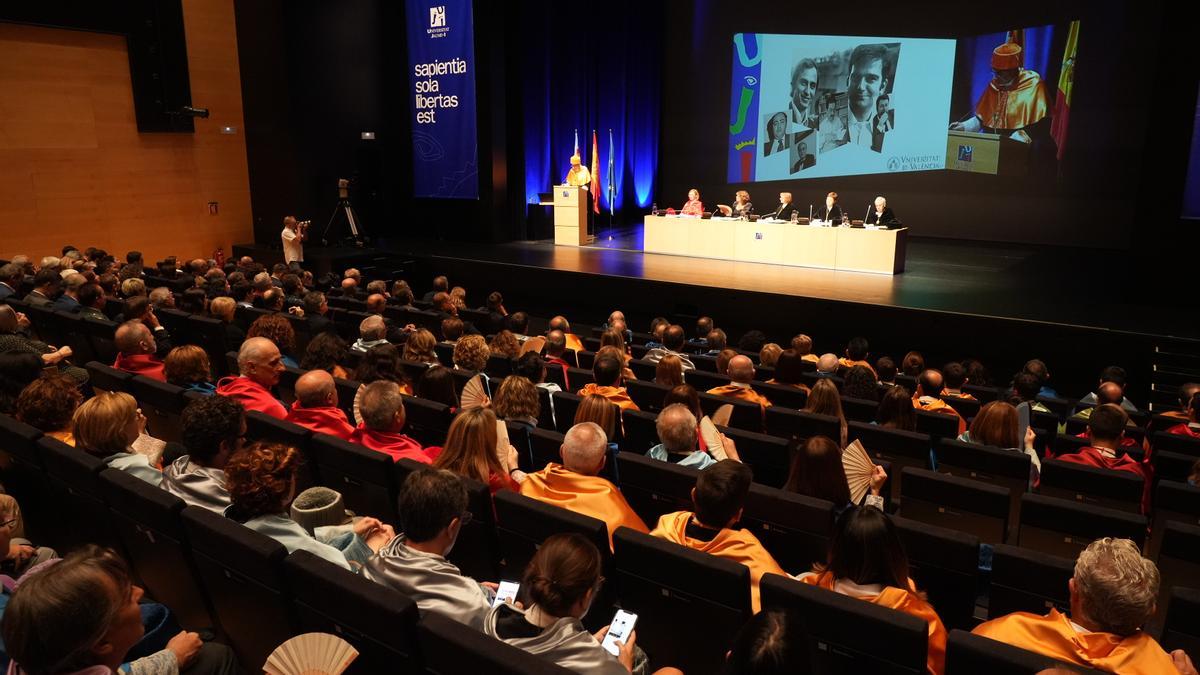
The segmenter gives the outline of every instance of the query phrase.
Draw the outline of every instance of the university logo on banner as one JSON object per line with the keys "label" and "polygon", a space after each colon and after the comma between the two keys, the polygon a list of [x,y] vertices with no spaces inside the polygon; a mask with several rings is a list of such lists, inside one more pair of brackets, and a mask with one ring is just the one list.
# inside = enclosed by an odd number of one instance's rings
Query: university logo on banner
{"label": "university logo on banner", "polygon": [[434,6],[430,8],[430,27],[442,27],[446,25],[446,15],[445,6]]}
{"label": "university logo on banner", "polygon": [[960,145],[958,151],[958,161],[963,162],[973,162],[973,146],[965,145]]}

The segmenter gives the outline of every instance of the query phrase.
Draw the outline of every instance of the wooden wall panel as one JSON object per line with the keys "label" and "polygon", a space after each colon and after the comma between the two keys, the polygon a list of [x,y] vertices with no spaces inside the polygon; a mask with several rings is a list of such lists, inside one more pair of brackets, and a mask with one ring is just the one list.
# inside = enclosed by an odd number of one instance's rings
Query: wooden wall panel
{"label": "wooden wall panel", "polygon": [[[137,133],[127,51],[121,36],[0,23],[0,256],[58,254],[63,244],[100,247],[118,255],[136,247],[152,262],[172,254],[182,258],[207,257],[220,245],[228,254],[233,243],[252,240],[251,214],[233,0],[183,0],[193,105],[210,108],[210,118],[196,121],[196,133]],[[235,135],[219,134],[224,125],[238,128]],[[218,202],[218,215],[209,215],[208,202]]]}

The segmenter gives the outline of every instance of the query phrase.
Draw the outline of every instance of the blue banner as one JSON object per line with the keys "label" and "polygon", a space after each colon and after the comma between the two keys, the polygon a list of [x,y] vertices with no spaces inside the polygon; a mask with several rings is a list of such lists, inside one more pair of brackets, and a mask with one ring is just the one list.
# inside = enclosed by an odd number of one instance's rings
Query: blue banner
{"label": "blue banner", "polygon": [[414,197],[477,199],[479,194],[474,70],[472,0],[406,0],[406,20],[409,58]]}

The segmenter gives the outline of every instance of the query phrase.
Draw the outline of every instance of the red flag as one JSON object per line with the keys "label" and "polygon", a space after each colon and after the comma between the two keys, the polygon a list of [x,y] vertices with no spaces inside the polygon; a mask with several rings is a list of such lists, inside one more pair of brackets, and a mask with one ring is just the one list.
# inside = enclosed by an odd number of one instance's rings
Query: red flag
{"label": "red flag", "polygon": [[598,158],[598,141],[595,129],[593,132],[593,138],[591,162],[590,172],[591,176],[591,181],[589,189],[593,198],[593,210],[595,214],[600,214],[600,184],[598,174],[598,169],[599,165]]}

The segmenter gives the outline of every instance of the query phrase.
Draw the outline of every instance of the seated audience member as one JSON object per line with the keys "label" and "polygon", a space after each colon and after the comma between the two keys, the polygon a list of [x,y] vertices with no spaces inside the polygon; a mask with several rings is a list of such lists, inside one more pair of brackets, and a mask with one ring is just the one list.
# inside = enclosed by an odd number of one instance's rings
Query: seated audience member
{"label": "seated audience member", "polygon": [[[852,502],[847,479],[842,461],[842,451],[834,441],[825,436],[816,435],[806,439],[792,451],[788,478],[784,490],[832,502],[837,513],[843,512],[846,508],[856,506]],[[875,465],[869,491],[862,500],[863,504],[883,509],[884,501],[881,495],[882,488],[888,477],[882,466]]]}
{"label": "seated audience member", "polygon": [[694,338],[687,341],[687,346],[691,348],[689,351],[703,351],[706,347],[707,341],[707,337],[716,327],[714,320],[710,317],[706,316],[702,316],[697,319],[695,329]]}
{"label": "seated audience member", "polygon": [[145,631],[141,606],[144,590],[134,584],[125,562],[112,550],[88,544],[61,560],[48,561],[22,578],[10,597],[6,590],[2,634],[4,651],[11,660],[7,671],[15,675],[54,674],[99,675],[107,673],[213,675],[233,675],[241,671],[232,650],[222,644],[202,642],[198,633],[183,631],[172,637],[160,651],[126,662],[127,654],[141,643]]}
{"label": "seated audience member", "polygon": [[132,445],[145,430],[146,419],[138,408],[136,401],[132,396],[123,392],[101,392],[78,407],[73,418],[73,431],[77,447],[102,460],[108,467],[124,471],[156,486],[161,482],[162,475],[160,470],[152,465],[148,457],[135,451]]}
{"label": "seated audience member", "polygon": [[654,383],[670,387],[674,387],[683,384],[684,380],[681,358],[673,354],[667,354],[662,357],[656,365]]}
{"label": "seated audience member", "polygon": [[655,317],[650,324],[650,332],[651,339],[644,343],[647,349],[661,348],[663,345],[662,341],[664,332],[670,323],[665,317]]}
{"label": "seated audience member", "polygon": [[254,442],[228,460],[225,469],[231,503],[224,513],[227,517],[283,544],[289,552],[304,550],[346,569],[355,569],[350,562],[360,565],[372,554],[395,536],[392,528],[371,517],[358,518],[350,525],[316,527],[312,534],[290,517],[289,507],[296,494],[297,469],[302,459],[299,450],[276,443]]}
{"label": "seated audience member", "polygon": [[505,489],[516,491],[524,475],[518,468],[517,450],[510,445],[503,464],[497,456],[497,421],[493,412],[486,408],[475,407],[463,410],[456,415],[449,429],[444,447],[434,461],[434,468],[449,470],[456,474],[487,485],[492,493]]}
{"label": "seated audience member", "polygon": [[889,356],[884,356],[877,360],[875,370],[878,376],[878,384],[891,387],[895,385],[895,379],[898,371],[895,363]]}
{"label": "seated audience member", "polygon": [[602,396],[618,406],[623,410],[640,410],[629,396],[622,382],[622,373],[624,365],[620,360],[609,355],[597,355],[593,367],[593,374],[594,382],[589,383],[579,390],[578,395],[584,397],[594,394]]}
{"label": "seated audience member", "polygon": [[1036,400],[1040,386],[1037,377],[1031,373],[1023,372],[1014,376],[1011,385],[1011,392],[1010,401],[1014,406],[1023,403],[1028,403],[1031,411],[1053,414],[1051,410],[1042,402]]}
{"label": "seated audience member", "polygon": [[713,395],[723,396],[758,404],[764,413],[766,408],[772,405],[768,399],[754,390],[751,386],[756,373],[754,365],[749,357],[742,355],[737,355],[729,361],[729,370],[730,384],[720,386],[710,389],[706,393]]}
{"label": "seated audience member", "polygon": [[300,370],[322,370],[336,378],[348,379],[349,375],[342,364],[347,358],[347,346],[344,340],[334,332],[323,332],[315,335],[308,344],[300,364]]}
{"label": "seated audience member", "polygon": [[908,376],[916,378],[925,370],[925,362],[921,353],[914,351],[906,353],[901,362],[901,373]]}
{"label": "seated audience member", "polygon": [[81,305],[78,298],[79,291],[87,282],[87,278],[81,274],[73,273],[68,276],[64,279],[62,284],[63,290],[62,294],[52,303],[51,309],[73,313],[79,312]]}
{"label": "seated audience member", "polygon": [[548,331],[561,331],[564,336],[565,344],[566,348],[577,352],[586,350],[585,349],[582,339],[577,335],[571,332],[570,324],[564,316],[559,315],[552,318],[549,322],[548,327]]}
{"label": "seated audience member", "polygon": [[386,337],[387,327],[382,316],[374,315],[360,321],[359,329],[360,336],[349,348],[358,352],[365,353],[373,347],[389,343]]}
{"label": "seated audience member", "polygon": [[759,582],[765,573],[786,574],[766,549],[748,529],[732,529],[742,516],[743,507],[753,479],[753,473],[749,466],[733,460],[723,460],[701,472],[692,491],[693,512],[681,511],[662,515],[651,535],[700,551],[735,561],[747,566],[750,570],[752,607],[754,612],[760,611]]}
{"label": "seated audience member", "polygon": [[150,330],[142,321],[132,320],[119,325],[116,330],[114,342],[119,354],[113,364],[114,368],[137,375],[142,375],[160,381],[167,382],[163,362],[156,355],[158,349],[155,339]]}
{"label": "seated audience member", "polygon": [[[204,314],[207,310],[208,298],[206,292],[200,288],[189,288],[181,294],[179,302],[178,309],[189,314]],[[153,298],[151,302],[153,307]]]}
{"label": "seated audience member", "polygon": [[944,673],[947,631],[934,609],[917,589],[909,574],[909,563],[899,536],[890,518],[877,508],[859,507],[842,514],[835,525],[834,535],[830,543],[828,562],[796,577],[802,582],[912,615],[926,622],[928,626],[928,641],[927,672],[933,675]]}
{"label": "seated audience member", "polygon": [[851,368],[857,365],[861,365],[871,370],[874,375],[874,370],[868,361],[869,355],[869,348],[868,341],[862,337],[854,337],[848,343],[845,349],[844,356],[838,360],[839,365],[845,368]]}
{"label": "seated audience member", "polygon": [[61,283],[61,277],[54,269],[41,269],[34,275],[33,288],[23,299],[26,304],[50,308]]}
{"label": "seated audience member", "polygon": [[813,343],[812,338],[804,334],[799,334],[792,338],[790,345],[791,349],[796,352],[801,360],[816,363],[819,361],[819,357],[812,353]]}
{"label": "seated audience member", "polygon": [[683,351],[685,344],[685,332],[681,326],[673,324],[665,329],[663,335],[663,347],[650,349],[643,359],[651,363],[657,363],[664,355],[671,354],[677,356],[681,361],[684,372],[696,369],[689,357]]}
{"label": "seated audience member", "polygon": [[295,347],[295,333],[290,321],[279,314],[263,315],[253,321],[247,333],[247,338],[253,338],[260,337],[268,339],[276,345],[280,354],[282,365],[288,367],[298,367],[298,363],[293,354]]}
{"label": "seated audience member", "polygon": [[991,387],[992,383],[990,375],[984,363],[978,359],[969,357],[970,358],[963,359],[962,363],[968,383],[980,387]]}
{"label": "seated audience member", "polygon": [[96,283],[85,284],[79,289],[78,298],[80,305],[79,313],[81,317],[107,321],[108,317],[103,311],[106,304],[106,297],[100,285]]}
{"label": "seated audience member", "polygon": [[750,330],[743,334],[737,344],[737,349],[742,352],[749,352],[756,353],[761,350],[766,341],[766,336],[762,331],[756,330]]}
{"label": "seated audience member", "polygon": [[819,379],[812,388],[803,411],[818,414],[836,417],[840,423],[840,438],[835,440],[839,441],[841,447],[845,447],[847,443],[847,433],[848,427],[842,408],[840,394],[832,381],[827,379]]}
{"label": "seated audience member", "polygon": [[783,351],[776,360],[774,377],[766,382],[770,384],[775,384],[788,386],[808,392],[809,388],[802,380],[802,375],[805,371],[804,360],[794,348]]}
{"label": "seated audience member", "polygon": [[402,357],[405,361],[415,362],[431,366],[440,364],[435,352],[437,340],[431,332],[422,328],[409,334],[404,343]]}
{"label": "seated audience member", "polygon": [[493,291],[488,296],[485,306],[479,309],[488,313],[488,323],[486,332],[493,334],[497,332],[503,328],[508,313],[504,306],[504,299],[501,293],[497,291]]}
{"label": "seated audience member", "polygon": [[1036,395],[1054,398],[1058,398],[1060,394],[1049,386],[1050,374],[1046,365],[1041,359],[1030,359],[1023,367],[1022,372],[1032,375],[1037,379],[1039,387]]}
{"label": "seated audience member", "polygon": [[490,352],[484,337],[480,335],[465,335],[456,342],[453,352],[452,359],[455,369],[475,373],[484,372]]}
{"label": "seated audience member", "polygon": [[811,668],[807,636],[804,630],[802,618],[794,612],[773,610],[760,612],[752,616],[740,629],[727,655],[721,675],[809,675]]}
{"label": "seated audience member", "polygon": [[231,349],[238,347],[245,339],[245,332],[235,323],[236,301],[230,297],[217,297],[210,302],[209,309],[210,316],[221,321],[224,327],[225,341],[227,347]]}
{"label": "seated audience member", "polygon": [[328,318],[328,307],[326,295],[318,291],[309,291],[303,295],[303,303],[304,317],[307,323],[309,333],[314,336],[327,332],[336,334],[336,326],[332,320]]}
{"label": "seated audience member", "polygon": [[726,348],[717,354],[715,360],[717,374],[729,376],[729,363],[734,357],[738,356],[738,352],[734,349]]}
{"label": "seated audience member", "polygon": [[[565,335],[560,331],[553,330],[547,333],[545,347],[546,361],[547,365],[558,368],[562,374],[563,386],[569,390],[568,368],[577,365],[577,351],[568,356],[565,344]],[[576,363],[570,362],[569,358]]]}
{"label": "seated audience member", "polygon": [[[604,397],[597,394],[592,394],[582,398],[577,408],[573,424],[577,425],[586,422],[595,423],[603,430],[607,438],[615,438],[620,430],[621,419],[619,408]],[[610,443],[611,448],[616,451],[616,443]]]}
{"label": "seated audience member", "polygon": [[443,343],[453,345],[464,335],[464,326],[462,320],[456,317],[451,317],[441,321],[441,333]]}
{"label": "seated audience member", "polygon": [[529,339],[528,333],[529,323],[529,315],[525,312],[521,311],[517,311],[507,317],[507,326],[519,343],[522,343]]}
{"label": "seated audience member", "polygon": [[944,381],[941,373],[934,369],[925,369],[918,379],[918,387],[912,398],[913,406],[917,409],[941,414],[952,415],[958,420],[958,433],[961,434],[966,431],[966,423],[962,416],[944,401],[940,397],[944,389]]}
{"label": "seated audience member", "polygon": [[[1121,395],[1120,406],[1128,412],[1137,412],[1138,408],[1124,394],[1127,385],[1126,372],[1121,366],[1108,366],[1101,371],[1099,382],[1100,387],[1106,383],[1111,383],[1117,386],[1121,391]],[[1097,393],[1094,391],[1080,399],[1079,405],[1095,405],[1097,402]]]}
{"label": "seated audience member", "polygon": [[[600,645],[608,629],[607,625],[594,635],[584,628],[581,619],[588,611],[603,582],[601,556],[596,547],[581,534],[553,534],[543,542],[527,566],[521,581],[521,592],[528,598],[529,606],[523,609],[507,602],[489,610],[484,622],[483,633],[574,672],[592,675],[622,675],[634,672],[635,661],[645,662],[645,654],[636,647],[637,631],[633,631],[614,656]],[[655,675],[677,672],[673,669],[659,669]]]}
{"label": "seated audience member", "polygon": [[361,359],[352,379],[360,383],[353,402],[354,424],[362,424],[360,411],[361,397],[366,385],[381,380],[395,382],[400,388],[402,394],[413,395],[413,387],[409,382],[401,363],[399,347],[386,343],[371,348]]}
{"label": "seated audience member", "polygon": [[489,349],[490,355],[502,357],[506,359],[512,360],[516,358],[520,355],[520,343],[516,336],[510,331],[506,329],[495,334],[489,345]]}
{"label": "seated audience member", "polygon": [[74,381],[67,377],[56,373],[47,373],[36,379],[22,390],[15,403],[15,417],[20,421],[41,430],[44,434],[70,445],[75,446],[72,420],[74,413],[82,401],[82,395]]}
{"label": "seated audience member", "polygon": [[841,392],[846,397],[872,401],[879,401],[879,392],[877,376],[873,370],[865,366],[858,364],[848,369],[843,376],[844,380]]}
{"label": "seated audience member", "polygon": [[973,633],[1068,663],[1125,675],[1158,675],[1175,672],[1193,674],[1197,672],[1182,649],[1167,653],[1143,628],[1155,614],[1160,582],[1159,571],[1152,561],[1142,556],[1137,545],[1130,540],[1105,537],[1094,541],[1079,554],[1068,586],[1070,599],[1069,616],[1052,608],[1045,617],[1019,611],[976,626]]}
{"label": "seated audience member", "polygon": [[452,414],[457,411],[460,405],[455,379],[450,369],[440,366],[433,366],[424,371],[414,385],[414,395],[426,400],[446,405]]}
{"label": "seated audience member", "polygon": [[407,418],[402,395],[398,385],[394,382],[382,380],[367,385],[360,398],[360,412],[364,421],[350,433],[348,440],[392,457],[393,461],[408,459],[427,464],[432,462],[432,457],[419,442],[402,433]]}
{"label": "seated audience member", "polygon": [[563,390],[555,383],[546,381],[547,363],[543,357],[535,352],[531,351],[522,355],[517,361],[514,367],[514,374],[521,376],[533,383],[539,389],[545,389],[551,393]]}
{"label": "seated audience member", "polygon": [[[673,403],[665,407],[656,418],[656,430],[660,443],[648,450],[646,456],[656,460],[676,463],[682,466],[691,467],[703,470],[717,462],[703,445],[698,432],[698,420],[687,404]],[[722,436],[724,450],[729,458],[740,461],[735,444],[729,439]]]}
{"label": "seated audience member", "polygon": [[609,328],[602,333],[600,339],[600,348],[611,347],[619,353],[623,362],[627,362],[633,358],[629,353],[623,331]]}
{"label": "seated audience member", "polygon": [[1162,417],[1174,418],[1187,421],[1191,419],[1190,411],[1190,407],[1193,397],[1200,392],[1200,383],[1190,382],[1182,384],[1178,387],[1177,391],[1179,398],[1179,410],[1171,410],[1161,413]]}
{"label": "seated audience member", "polygon": [[241,374],[237,376],[227,376],[218,381],[216,393],[237,400],[248,410],[257,410],[278,419],[286,419],[287,409],[270,391],[279,382],[280,376],[285,370],[279,350],[275,343],[264,337],[250,337],[243,343],[238,353],[238,367]]}
{"label": "seated audience member", "polygon": [[1041,462],[1035,447],[1036,432],[1032,426],[1027,427],[1024,438],[1019,438],[1019,418],[1017,409],[1011,404],[1001,401],[993,401],[982,406],[979,412],[971,422],[970,429],[959,436],[957,440],[1021,452],[1030,456],[1034,482],[1040,472]]}
{"label": "seated audience member", "polygon": [[969,382],[964,366],[958,362],[949,362],[943,368],[944,385],[942,395],[955,397],[968,400],[975,400],[974,396],[968,393],[962,391],[963,386]]}
{"label": "seated audience member", "polygon": [[728,347],[728,343],[727,336],[724,330],[717,328],[713,328],[707,335],[701,348],[706,355],[715,356]]}
{"label": "seated audience member", "polygon": [[38,355],[27,353],[0,353],[0,413],[10,414],[14,412],[15,402],[24,388],[44,374],[44,363]]}
{"label": "seated audience member", "polygon": [[836,375],[840,363],[838,357],[832,353],[827,353],[820,356],[816,361],[817,365],[816,370],[818,377],[831,377]]}
{"label": "seated audience member", "polygon": [[764,345],[759,351],[759,366],[766,367],[774,368],[783,349],[779,344],[771,342]]}
{"label": "seated audience member", "polygon": [[528,474],[520,486],[520,494],[606,522],[611,546],[613,533],[620,527],[627,527],[646,534],[648,528],[633,510],[617,488],[608,480],[598,475],[608,461],[608,439],[602,429],[594,423],[584,422],[573,426],[565,435],[560,450],[562,464],[550,463],[544,469]]}
{"label": "seated audience member", "polygon": [[182,499],[187,503],[221,513],[230,505],[230,498],[224,468],[230,458],[242,449],[246,433],[245,410],[237,401],[221,396],[213,396],[189,403],[184,409],[181,420],[182,431],[181,441],[188,454],[181,455],[163,469],[160,487]]}
{"label": "seated audience member", "polygon": [[398,502],[400,532],[364,564],[363,575],[377,583],[394,588],[415,601],[421,612],[438,614],[480,630],[495,592],[463,574],[446,558],[454,545],[463,525],[471,519],[468,510],[468,494],[461,479],[452,472],[425,468],[410,473],[401,487]]}
{"label": "seated audience member", "polygon": [[206,395],[212,395],[215,391],[215,387],[211,380],[211,370],[208,356],[204,349],[195,345],[184,345],[175,348],[168,354],[163,364],[163,372],[167,382],[186,389]]}
{"label": "seated audience member", "polygon": [[125,268],[122,268],[122,280],[120,286],[121,296],[128,300],[137,297],[147,297],[147,290],[145,284],[140,278],[132,277],[124,277]]}
{"label": "seated audience member", "polygon": [[17,296],[17,292],[24,280],[25,274],[23,267],[9,262],[0,267],[0,300],[7,300],[8,298]]}
{"label": "seated audience member", "polygon": [[1192,396],[1186,409],[1188,414],[1187,421],[1168,428],[1167,433],[1195,438],[1200,438],[1200,391]]}
{"label": "seated audience member", "polygon": [[[622,364],[621,377],[625,380],[637,380],[636,376],[627,364],[631,360],[631,356],[624,351],[624,347],[608,344],[601,347],[594,358],[599,358],[606,354],[617,360]],[[610,330],[605,332],[605,335],[620,336],[618,332]]]}
{"label": "seated audience member", "polygon": [[[59,557],[54,549],[42,546],[37,546],[24,537],[24,524],[20,506],[16,499],[7,494],[0,493],[0,576],[6,582],[18,580],[28,571],[36,566]],[[2,589],[0,593],[0,614],[3,613],[7,589]],[[4,655],[3,642],[0,642],[0,664],[8,658]]]}
{"label": "seated audience member", "polygon": [[28,318],[18,313],[10,305],[0,305],[0,353],[9,354],[28,354],[37,355],[43,367],[53,366],[79,384],[88,380],[87,370],[71,366],[67,360],[74,354],[69,346],[54,348],[42,342],[29,338],[25,332],[30,324]]}
{"label": "seated audience member", "polygon": [[1152,478],[1147,466],[1134,460],[1127,455],[1121,447],[1129,417],[1120,406],[1115,404],[1104,404],[1096,407],[1088,420],[1089,445],[1074,453],[1055,457],[1062,461],[1133,474],[1144,481],[1144,488],[1142,502],[1142,513],[1148,513],[1151,492]]}
{"label": "seated audience member", "polygon": [[534,383],[524,377],[514,376],[505,378],[497,390],[493,404],[493,408],[498,418],[503,421],[515,422],[531,430],[537,427],[540,411],[540,398],[538,390]]}
{"label": "seated audience member", "polygon": [[323,433],[347,440],[355,433],[355,428],[349,424],[344,411],[339,408],[338,392],[333,376],[322,370],[310,370],[298,378],[295,384],[295,393],[296,399],[285,419],[310,430],[314,433]]}
{"label": "seated audience member", "polygon": [[1123,392],[1120,386],[1113,382],[1105,382],[1100,384],[1092,395],[1093,399],[1090,406],[1079,411],[1072,415],[1070,419],[1087,421],[1097,406],[1108,404],[1115,404],[1119,405],[1123,397]]}

